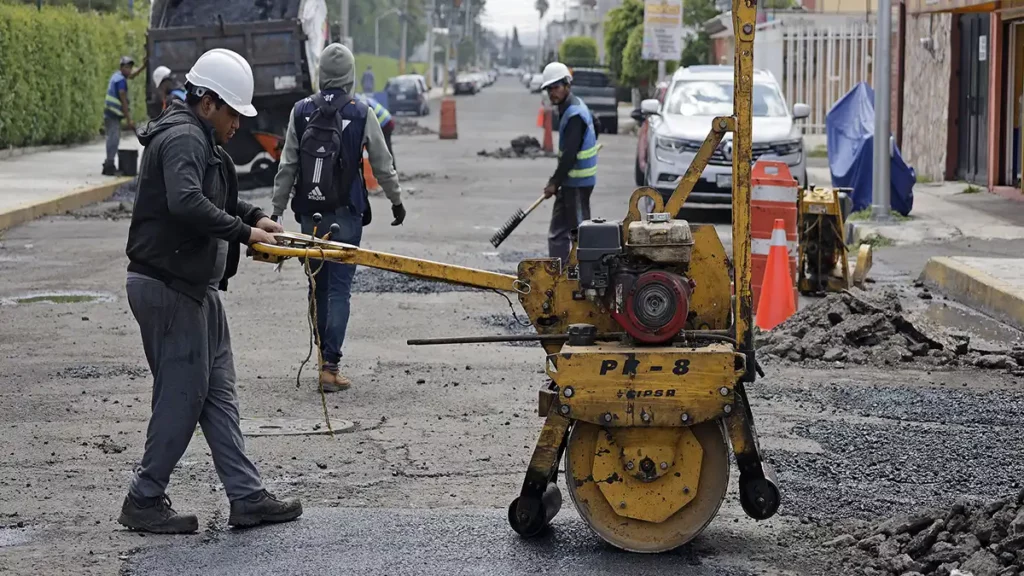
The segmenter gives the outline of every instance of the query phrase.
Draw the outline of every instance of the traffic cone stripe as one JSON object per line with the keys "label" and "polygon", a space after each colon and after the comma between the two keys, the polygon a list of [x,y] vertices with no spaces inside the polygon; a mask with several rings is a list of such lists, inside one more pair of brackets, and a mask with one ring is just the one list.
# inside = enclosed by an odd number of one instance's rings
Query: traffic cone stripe
{"label": "traffic cone stripe", "polygon": [[795,286],[790,266],[791,260],[786,249],[786,240],[785,221],[780,218],[775,220],[772,235],[772,245],[769,252],[760,294],[755,324],[763,330],[770,330],[790,317],[796,310]]}
{"label": "traffic cone stripe", "polygon": [[[775,245],[774,239],[770,240],[753,238],[751,251],[752,255],[768,256],[771,246]],[[786,241],[783,245],[787,247],[787,250],[791,258],[795,258],[798,253],[798,241]],[[775,233],[773,232],[773,237]]]}
{"label": "traffic cone stripe", "polygon": [[754,201],[797,203],[798,193],[796,188],[791,186],[782,186],[758,185],[753,187],[751,198]]}

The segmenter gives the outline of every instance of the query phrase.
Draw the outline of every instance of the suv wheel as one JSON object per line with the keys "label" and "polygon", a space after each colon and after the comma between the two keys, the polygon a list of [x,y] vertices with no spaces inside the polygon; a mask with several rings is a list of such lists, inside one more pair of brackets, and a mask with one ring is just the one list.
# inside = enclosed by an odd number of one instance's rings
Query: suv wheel
{"label": "suv wheel", "polygon": [[640,167],[639,162],[639,158],[636,158],[635,162],[634,179],[636,186],[644,186],[646,178],[643,172]]}

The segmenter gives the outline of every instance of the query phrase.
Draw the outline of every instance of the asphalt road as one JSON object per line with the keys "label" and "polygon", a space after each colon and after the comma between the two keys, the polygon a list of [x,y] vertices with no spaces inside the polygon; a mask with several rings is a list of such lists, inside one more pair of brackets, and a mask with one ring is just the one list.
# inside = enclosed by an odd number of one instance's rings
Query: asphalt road
{"label": "asphalt road", "polygon": [[[498,344],[434,347],[407,347],[409,337],[507,334],[514,323],[507,302],[495,293],[465,290],[364,269],[357,271],[343,369],[355,382],[352,390],[326,398],[331,419],[353,422],[352,429],[332,439],[325,435],[247,437],[246,445],[269,489],[281,496],[301,496],[307,513],[296,523],[237,532],[226,527],[227,503],[201,434],[197,434],[172,478],[169,493],[177,510],[199,514],[201,529],[197,535],[172,537],[132,534],[115,523],[130,471],[141,455],[149,412],[150,381],[135,323],[124,299],[125,243],[130,205],[111,202],[7,230],[0,253],[0,453],[0,574],[534,574],[846,574],[823,569],[833,552],[822,545],[860,521],[949,503],[961,496],[991,497],[1014,489],[1024,472],[1018,446],[1004,439],[1024,435],[1019,380],[1001,373],[904,367],[814,366],[766,361],[767,377],[748,387],[762,447],[778,470],[784,498],[779,514],[767,522],[753,522],[740,511],[734,470],[720,513],[694,543],[670,555],[638,556],[608,548],[584,527],[568,499],[547,537],[524,543],[507,526],[506,508],[518,492],[541,422],[536,416],[537,390],[545,381],[539,347]],[[507,79],[475,96],[457,98],[459,140],[442,142],[435,136],[398,136],[394,143],[410,216],[403,227],[391,227],[385,199],[373,197],[375,221],[364,230],[363,247],[492,270],[512,271],[521,259],[546,254],[547,207],[530,216],[497,251],[486,241],[512,213],[538,196],[554,167],[553,159],[485,159],[477,151],[505,146],[519,134],[538,134],[534,124],[539,97]],[[296,389],[296,371],[308,351],[305,277],[293,261],[276,274],[266,265],[244,260],[226,295],[243,417],[322,423],[322,406],[308,367]],[[620,219],[632,189],[634,136],[605,136],[592,215]],[[96,299],[46,301],[39,294],[71,292]],[[246,192],[249,199],[267,207],[268,190]],[[423,123],[437,128],[437,108]],[[728,224],[716,226],[728,245]]]}

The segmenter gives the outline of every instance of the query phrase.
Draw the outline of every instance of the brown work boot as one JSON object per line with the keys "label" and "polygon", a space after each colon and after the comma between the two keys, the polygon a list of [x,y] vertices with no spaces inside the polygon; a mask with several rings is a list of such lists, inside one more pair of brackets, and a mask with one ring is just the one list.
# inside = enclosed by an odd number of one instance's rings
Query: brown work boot
{"label": "brown work boot", "polygon": [[261,490],[247,497],[231,501],[228,523],[230,526],[245,527],[255,526],[262,523],[271,523],[292,521],[301,516],[303,511],[299,499],[280,500],[266,490]]}
{"label": "brown work boot", "polygon": [[323,392],[328,393],[338,392],[350,388],[351,382],[348,378],[340,374],[325,367],[320,373],[319,382]]}
{"label": "brown work boot", "polygon": [[129,494],[125,499],[117,522],[133,530],[164,534],[182,534],[193,533],[198,530],[198,518],[194,515],[177,514],[172,508],[170,499],[165,495],[158,498],[146,499],[137,499]]}

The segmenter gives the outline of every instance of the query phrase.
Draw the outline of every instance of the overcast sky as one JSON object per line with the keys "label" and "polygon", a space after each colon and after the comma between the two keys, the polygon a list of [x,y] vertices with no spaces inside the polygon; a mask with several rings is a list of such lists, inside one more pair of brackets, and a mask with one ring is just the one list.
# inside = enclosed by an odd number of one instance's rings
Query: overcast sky
{"label": "overcast sky", "polygon": [[[512,27],[518,27],[520,38],[523,43],[535,43],[536,34],[538,26],[538,14],[534,7],[534,0],[486,0],[486,12],[483,18],[484,25],[502,35],[506,32],[511,33]],[[548,0],[551,7],[545,17],[545,22],[551,19],[554,13],[561,14],[565,0]]]}

